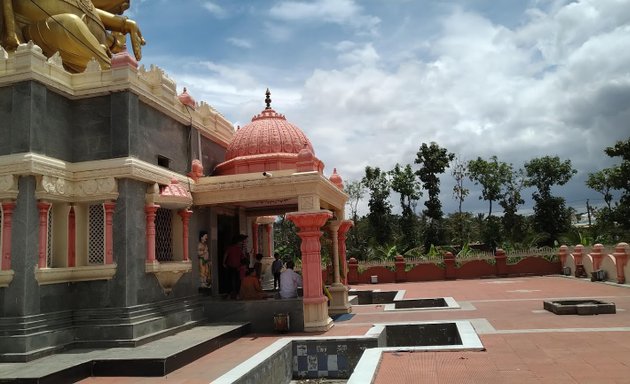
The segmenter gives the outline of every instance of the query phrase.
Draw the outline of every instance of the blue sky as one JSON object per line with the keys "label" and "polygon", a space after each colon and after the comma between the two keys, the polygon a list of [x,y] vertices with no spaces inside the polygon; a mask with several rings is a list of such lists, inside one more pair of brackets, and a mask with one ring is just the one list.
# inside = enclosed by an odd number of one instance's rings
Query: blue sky
{"label": "blue sky", "polygon": [[[179,92],[185,86],[196,100],[211,104],[235,125],[245,125],[263,108],[265,88],[272,90],[273,107],[302,129],[312,141],[317,155],[326,165],[325,173],[329,176],[334,166],[345,180],[360,180],[366,164],[390,171],[396,163],[412,164],[420,144],[435,141],[465,161],[495,155],[517,167],[536,156],[555,155],[571,160],[578,172],[573,181],[555,191],[580,211],[589,197],[592,203],[601,202],[601,196],[583,186],[588,173],[613,164],[603,152],[604,148],[630,136],[630,0],[466,0],[347,0],[277,1],[133,0],[128,15],[137,21],[146,39],[141,65],[157,64],[177,83]],[[457,209],[452,195],[453,179],[447,172],[442,179],[442,200],[446,213]],[[488,204],[478,200],[478,190],[469,182],[467,187],[473,190],[463,205],[465,210],[483,212]],[[523,210],[532,208],[530,200]]]}

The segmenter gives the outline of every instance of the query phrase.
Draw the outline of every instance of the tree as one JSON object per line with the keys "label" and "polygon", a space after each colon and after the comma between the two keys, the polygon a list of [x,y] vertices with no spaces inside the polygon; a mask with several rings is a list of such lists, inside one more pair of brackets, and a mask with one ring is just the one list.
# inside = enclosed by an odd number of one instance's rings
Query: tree
{"label": "tree", "polygon": [[453,164],[451,173],[455,180],[455,184],[453,188],[453,197],[458,201],[458,214],[453,217],[457,223],[458,233],[458,238],[455,242],[463,244],[467,239],[464,235],[464,216],[462,213],[462,204],[469,193],[469,189],[464,187],[464,182],[465,178],[469,177],[469,173],[466,163],[461,162],[459,158],[454,158]]}
{"label": "tree", "polygon": [[420,147],[415,160],[415,163],[420,165],[420,169],[415,171],[422,183],[423,187],[427,192],[428,198],[425,204],[426,210],[423,211],[428,219],[428,224],[425,239],[425,249],[427,249],[433,244],[435,245],[442,244],[444,239],[444,231],[440,227],[442,215],[441,203],[439,199],[440,187],[440,182],[439,175],[443,173],[455,156],[453,153],[449,153],[445,148],[441,148],[437,143],[433,142],[429,145],[423,143]]}
{"label": "tree", "polygon": [[532,186],[538,189],[531,195],[535,201],[534,212],[534,229],[546,235],[545,245],[552,245],[558,238],[561,233],[567,231],[570,227],[570,214],[566,208],[564,199],[560,197],[556,197],[551,194],[551,187],[555,185],[565,185],[577,171],[572,168],[570,159],[562,162],[558,156],[546,156],[539,158],[535,158],[525,164],[526,176],[526,186]]}
{"label": "tree", "polygon": [[365,191],[365,187],[361,181],[357,181],[355,180],[345,184],[345,192],[348,194],[349,198],[346,204],[350,206],[350,214],[353,221],[357,222],[357,210],[359,201],[363,199]]}
{"label": "tree", "polygon": [[368,219],[370,226],[371,237],[379,244],[385,244],[390,242],[391,238],[391,205],[388,200],[390,193],[390,185],[386,172],[382,172],[378,167],[373,168],[368,165],[365,169],[365,175],[361,182],[369,190],[370,196],[368,204],[370,211],[368,215]]}
{"label": "tree", "polygon": [[408,163],[403,169],[399,164],[396,164],[393,170],[389,172],[391,179],[391,189],[400,194],[400,202],[402,214],[399,225],[402,236],[400,241],[401,251],[403,254],[408,250],[417,246],[416,226],[416,218],[414,212],[414,208],[422,194],[414,172]]}
{"label": "tree", "polygon": [[603,197],[608,209],[610,210],[612,209],[611,204],[613,198],[612,191],[616,188],[614,187],[616,176],[615,174],[617,170],[616,168],[607,168],[602,170],[601,170],[594,173],[590,173],[586,182],[586,185],[590,188],[600,193]]}
{"label": "tree", "polygon": [[523,217],[517,214],[518,206],[524,203],[521,193],[525,183],[525,177],[523,169],[513,170],[511,163],[509,179],[506,183],[503,196],[499,202],[503,209],[503,213],[502,222],[504,233],[512,243],[525,236],[524,229],[524,222]]}
{"label": "tree", "polygon": [[502,196],[502,186],[508,182],[510,177],[511,168],[507,163],[499,162],[496,156],[492,156],[488,162],[480,157],[475,160],[472,160],[468,163],[469,177],[475,184],[482,186],[482,194],[479,198],[489,202],[488,219],[492,214],[492,208],[493,202],[499,200]]}
{"label": "tree", "polygon": [[622,194],[620,198],[614,214],[616,221],[620,224],[622,228],[627,230],[630,229],[630,138],[623,141],[619,141],[612,147],[607,147],[604,152],[611,157],[621,157],[621,163],[613,168],[611,183],[614,188],[622,191]]}

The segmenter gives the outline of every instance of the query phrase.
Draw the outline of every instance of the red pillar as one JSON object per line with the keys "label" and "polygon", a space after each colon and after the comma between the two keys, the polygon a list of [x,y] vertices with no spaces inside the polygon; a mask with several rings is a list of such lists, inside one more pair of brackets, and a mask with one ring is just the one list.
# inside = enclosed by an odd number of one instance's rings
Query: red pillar
{"label": "red pillar", "polygon": [[183,261],[189,261],[189,250],[188,246],[189,238],[189,219],[192,214],[191,210],[186,209],[184,210],[180,210],[178,213],[182,220],[183,228]]}
{"label": "red pillar", "polygon": [[627,263],[628,259],[628,254],[626,250],[629,244],[621,242],[615,248],[615,252],[612,254],[616,261],[617,277],[617,283],[621,284],[625,284],[626,279],[625,278],[625,273],[624,269]]}
{"label": "red pillar", "polygon": [[273,225],[272,223],[268,223],[265,227],[266,227],[266,231],[267,239],[266,237],[267,243],[268,257],[273,257]]}
{"label": "red pillar", "polygon": [[46,258],[47,254],[47,246],[48,224],[48,214],[51,204],[44,202],[39,202],[37,205],[39,213],[39,247],[38,268],[47,268],[47,262]]}
{"label": "red pillar", "polygon": [[395,281],[398,282],[404,282],[407,280],[406,277],[406,270],[405,272],[406,263],[404,257],[401,255],[396,255],[395,258]]}
{"label": "red pillar", "polygon": [[508,275],[507,264],[507,258],[504,250],[500,249],[496,250],[495,256],[495,260],[496,272],[497,276],[503,277]]}
{"label": "red pillar", "polygon": [[13,202],[3,202],[2,205],[2,251],[1,249],[2,258],[0,268],[2,270],[11,270],[11,244],[12,222],[12,215],[16,204]]}
{"label": "red pillar", "polygon": [[146,263],[156,263],[156,248],[155,244],[156,236],[155,222],[156,212],[159,207],[158,205],[148,205],[145,207],[146,219],[146,234],[147,248]]}
{"label": "red pillar", "polygon": [[349,220],[343,220],[340,225],[337,233],[338,241],[339,256],[341,267],[341,281],[344,285],[348,285],[348,269],[347,262],[346,245],[347,233],[350,228],[354,225],[353,221]]}
{"label": "red pillar", "polygon": [[566,245],[562,245],[559,250],[559,252],[558,256],[561,263],[562,268],[564,268],[566,265],[566,260],[568,256],[568,248]]}
{"label": "red pillar", "polygon": [[452,279],[456,279],[457,272],[456,267],[455,256],[450,252],[445,252],[443,256],[443,260],[445,264],[445,279],[449,280]]}
{"label": "red pillar", "polygon": [[113,214],[116,204],[113,202],[107,202],[103,204],[105,212],[105,264],[108,265],[113,264]]}
{"label": "red pillar", "polygon": [[287,219],[291,220],[299,230],[298,235],[301,239],[302,271],[303,277],[304,299],[304,303],[318,303],[325,302],[326,298],[323,294],[321,263],[321,247],[320,238],[322,234],[321,228],[332,215],[329,211],[318,211],[316,212],[294,213],[290,213],[286,215]]}
{"label": "red pillar", "polygon": [[349,269],[347,278],[348,282],[348,284],[356,284],[359,282],[358,269],[358,261],[354,258],[350,258],[348,262],[348,265]]}
{"label": "red pillar", "polygon": [[68,267],[76,267],[76,218],[74,208],[72,205],[68,214]]}

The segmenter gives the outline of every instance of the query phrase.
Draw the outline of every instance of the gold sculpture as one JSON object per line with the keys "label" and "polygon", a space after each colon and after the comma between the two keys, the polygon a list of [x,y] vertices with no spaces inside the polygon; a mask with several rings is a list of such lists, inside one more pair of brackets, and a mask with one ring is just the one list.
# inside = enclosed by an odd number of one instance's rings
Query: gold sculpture
{"label": "gold sculpture", "polygon": [[122,15],[129,7],[129,0],[0,0],[2,4],[0,11],[0,43],[7,51],[14,51],[18,45],[31,40],[41,48],[45,55],[49,57],[59,52],[65,67],[72,72],[82,72],[93,57],[104,69],[110,68],[112,54],[124,50],[127,34],[129,34],[134,54],[137,60],[141,60],[141,46],[146,43],[136,23]]}

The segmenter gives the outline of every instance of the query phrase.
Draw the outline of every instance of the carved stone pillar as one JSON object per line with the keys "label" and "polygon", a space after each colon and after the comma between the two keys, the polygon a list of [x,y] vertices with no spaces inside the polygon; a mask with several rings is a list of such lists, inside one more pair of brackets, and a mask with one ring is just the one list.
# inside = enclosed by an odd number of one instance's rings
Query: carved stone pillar
{"label": "carved stone pillar", "polygon": [[145,205],[146,221],[146,236],[147,248],[146,263],[151,264],[156,263],[156,244],[155,246],[156,235],[155,220],[157,209],[160,207],[157,205]]}
{"label": "carved stone pillar", "polygon": [[305,332],[317,332],[329,330],[333,325],[332,319],[328,316],[327,299],[323,294],[321,263],[321,245],[320,238],[322,234],[321,228],[332,215],[330,211],[321,210],[323,211],[299,212],[294,212],[286,214],[286,218],[292,221],[299,230],[298,235],[301,239],[301,246],[303,283],[304,327]]}
{"label": "carved stone pillar", "polygon": [[585,269],[583,265],[583,245],[579,244],[579,245],[575,246],[574,251],[572,255],[574,259],[575,267],[575,277],[582,278],[588,277],[587,276]]}
{"label": "carved stone pillar", "polygon": [[625,275],[625,269],[628,259],[628,252],[625,250],[629,247],[627,243],[621,242],[615,248],[615,252],[612,254],[616,261],[617,275],[617,284],[625,284],[626,280]]}
{"label": "carved stone pillar", "polygon": [[354,224],[352,220],[342,220],[338,230],[338,241],[339,255],[341,262],[341,281],[344,285],[348,285],[348,281],[347,276],[348,272],[347,261],[346,246],[347,232]]}
{"label": "carved stone pillar", "polygon": [[183,261],[189,261],[189,249],[188,245],[189,239],[189,220],[192,214],[191,210],[186,209],[178,211],[178,215],[182,218],[183,232]]}
{"label": "carved stone pillar", "polygon": [[604,255],[603,252],[604,246],[601,244],[595,244],[592,249],[590,253],[592,260],[593,271],[596,271],[600,269]]}
{"label": "carved stone pillar", "polygon": [[67,258],[68,256],[67,264],[68,262],[68,267],[76,267],[76,217],[74,209],[74,206],[71,206],[68,215],[68,247],[67,251],[68,253]]}
{"label": "carved stone pillar", "polygon": [[16,205],[15,202],[3,202],[2,205],[2,251],[1,249],[2,258],[0,268],[2,270],[11,270],[11,245],[12,223],[12,215]]}
{"label": "carved stone pillar", "polygon": [[40,201],[37,205],[39,213],[39,244],[38,267],[41,268],[47,268],[47,248],[48,226],[48,214],[51,204],[49,203]]}
{"label": "carved stone pillar", "polygon": [[332,245],[334,277],[334,282],[329,289],[331,297],[331,303],[329,309],[329,313],[334,315],[350,313],[352,311],[351,306],[348,301],[348,288],[341,282],[340,275],[341,263],[345,264],[345,246],[343,247],[344,255],[344,259],[340,264],[340,255],[339,232],[342,225],[343,221],[332,222],[330,226],[330,233],[332,241]]}
{"label": "carved stone pillar", "polygon": [[107,202],[103,204],[105,212],[105,264],[109,265],[113,263],[113,214],[116,204],[113,202]]}

